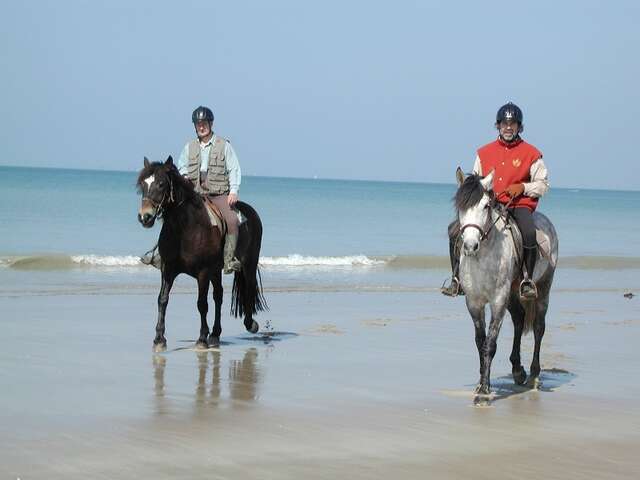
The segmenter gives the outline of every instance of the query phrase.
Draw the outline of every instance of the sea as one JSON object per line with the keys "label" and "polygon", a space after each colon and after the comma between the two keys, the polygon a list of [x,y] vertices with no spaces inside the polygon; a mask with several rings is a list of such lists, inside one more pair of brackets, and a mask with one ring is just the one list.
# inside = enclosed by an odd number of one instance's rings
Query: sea
{"label": "sea", "polygon": [[[449,273],[447,226],[454,216],[452,201],[455,184],[363,181],[244,176],[239,197],[253,206],[262,218],[264,230],[260,263],[265,289],[438,289]],[[135,187],[137,172],[8,167],[0,168],[0,295],[31,287],[35,292],[56,288],[85,289],[90,287],[119,289],[142,288],[156,289],[160,279],[157,270],[141,264],[138,257],[155,244],[160,230],[159,222],[151,229],[145,229],[136,221],[140,198]],[[607,286],[636,288],[640,282],[635,280],[640,269],[640,224],[635,207],[640,204],[640,192],[557,188],[553,186],[538,206],[555,224],[560,242],[559,269],[566,273],[563,285],[588,289],[591,282],[608,278]],[[195,290],[195,282],[183,283],[184,290]]]}

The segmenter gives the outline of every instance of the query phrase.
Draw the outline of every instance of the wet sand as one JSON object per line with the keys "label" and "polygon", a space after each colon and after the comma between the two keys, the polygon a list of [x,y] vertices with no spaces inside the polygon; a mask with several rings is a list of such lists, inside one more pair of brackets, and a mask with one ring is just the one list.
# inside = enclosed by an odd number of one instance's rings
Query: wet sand
{"label": "wet sand", "polygon": [[[69,294],[59,290],[31,295],[0,295],[4,343],[0,353],[0,477],[28,479],[199,478],[462,478],[639,478],[640,419],[637,346],[640,341],[638,297],[629,300],[613,289],[561,289],[553,293],[542,354],[543,386],[538,392],[514,386],[510,376],[511,323],[505,319],[492,374],[495,396],[490,407],[473,407],[472,396],[478,369],[472,326],[462,299],[447,299],[434,291],[304,291],[267,291],[271,311],[258,317],[263,333],[251,337],[224,309],[223,342],[219,349],[198,353],[191,348],[199,327],[194,295],[178,292],[171,298],[167,320],[168,352],[157,356],[151,352],[155,321],[155,293],[98,289]],[[530,362],[532,336],[523,341],[523,364]]]}

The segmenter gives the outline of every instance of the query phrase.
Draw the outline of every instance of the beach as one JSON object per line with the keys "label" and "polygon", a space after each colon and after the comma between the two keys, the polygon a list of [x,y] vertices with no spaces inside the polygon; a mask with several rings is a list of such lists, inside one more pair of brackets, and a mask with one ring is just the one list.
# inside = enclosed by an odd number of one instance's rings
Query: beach
{"label": "beach", "polygon": [[[639,385],[634,381],[639,362],[635,347],[640,339],[637,298],[626,299],[601,271],[581,273],[589,289],[564,284],[577,273],[558,271],[557,290],[552,295],[542,353],[542,387],[536,391],[512,384],[509,359],[512,325],[505,319],[492,372],[494,396],[489,407],[472,406],[478,366],[472,326],[462,298],[448,299],[419,281],[433,282],[424,271],[406,272],[393,283],[384,270],[370,269],[355,276],[344,271],[324,272],[327,276],[352,277],[350,282],[332,282],[333,288],[306,287],[265,266],[263,279],[270,311],[260,315],[261,333],[252,336],[224,309],[221,347],[202,352],[193,348],[199,325],[191,279],[182,278],[171,298],[167,316],[168,352],[152,354],[155,319],[154,272],[147,272],[130,285],[98,280],[93,269],[76,270],[69,284],[60,284],[55,271],[40,276],[38,284],[24,285],[20,292],[3,289],[0,298],[4,329],[2,396],[0,414],[0,470],[3,478],[384,478],[460,477],[493,478],[637,478],[640,468],[636,453],[640,443]],[[533,337],[523,339],[523,362],[528,371]],[[14,283],[28,278],[30,272],[12,271]],[[376,277],[385,277],[386,288],[379,287]]]}

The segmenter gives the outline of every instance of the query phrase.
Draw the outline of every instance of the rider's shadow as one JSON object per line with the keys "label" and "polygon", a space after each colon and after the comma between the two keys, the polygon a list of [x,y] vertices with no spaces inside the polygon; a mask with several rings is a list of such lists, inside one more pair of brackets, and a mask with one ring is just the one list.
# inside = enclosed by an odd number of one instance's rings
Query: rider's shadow
{"label": "rider's shadow", "polygon": [[542,369],[539,378],[539,384],[535,387],[527,383],[520,385],[515,384],[511,375],[506,375],[499,377],[493,381],[491,386],[493,391],[491,395],[488,399],[482,399],[474,403],[485,406],[490,405],[497,401],[504,400],[519,395],[535,392],[552,392],[561,387],[572,383],[577,375],[564,369],[554,368]]}

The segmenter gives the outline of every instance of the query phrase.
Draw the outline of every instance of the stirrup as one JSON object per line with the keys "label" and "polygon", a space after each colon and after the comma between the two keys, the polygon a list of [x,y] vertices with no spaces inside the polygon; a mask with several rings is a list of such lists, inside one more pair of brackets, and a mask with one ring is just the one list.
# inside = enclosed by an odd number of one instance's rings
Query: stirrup
{"label": "stirrup", "polygon": [[445,287],[446,279],[441,288],[441,293],[447,296],[454,297],[459,296],[457,295],[462,294],[462,290],[458,278],[454,276],[452,276],[450,284],[448,287]]}
{"label": "stirrup", "polygon": [[[521,282],[519,286],[519,295],[521,299],[538,299],[538,294],[537,287],[533,281],[528,278],[524,278]],[[525,292],[526,287],[529,287],[529,290]]]}
{"label": "stirrup", "polygon": [[146,265],[152,266],[159,269],[161,268],[161,261],[160,256],[157,252],[157,247],[155,247],[148,251],[142,256],[140,258],[140,262]]}
{"label": "stirrup", "polygon": [[232,273],[241,271],[242,267],[242,265],[240,261],[235,257],[234,257],[227,263],[225,263],[223,270],[224,274],[230,274]]}

